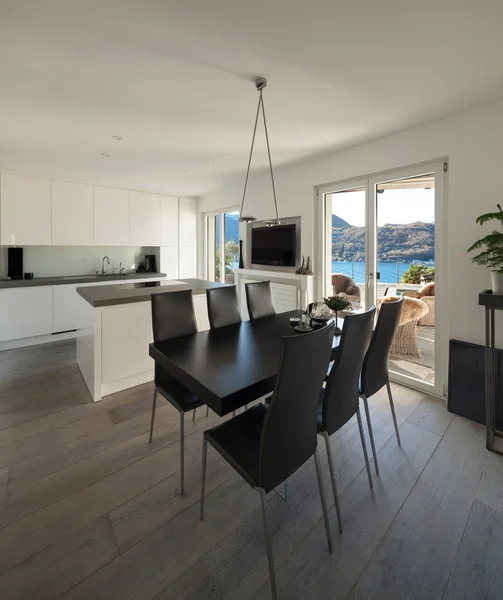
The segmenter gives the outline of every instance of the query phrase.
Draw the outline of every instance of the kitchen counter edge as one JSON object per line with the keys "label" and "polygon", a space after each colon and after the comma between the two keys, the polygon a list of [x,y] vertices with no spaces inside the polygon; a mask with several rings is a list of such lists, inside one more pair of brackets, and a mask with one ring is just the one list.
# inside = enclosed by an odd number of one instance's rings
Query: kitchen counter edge
{"label": "kitchen counter edge", "polygon": [[102,282],[106,281],[111,283],[132,281],[136,279],[153,278],[164,278],[167,274],[158,272],[150,273],[129,273],[123,276],[116,275],[94,276],[84,276],[80,277],[72,276],[44,277],[29,279],[24,279],[0,281],[0,289],[10,289],[28,287],[62,285],[85,284]]}
{"label": "kitchen counter edge", "polygon": [[173,281],[184,282],[181,284],[134,289],[121,288],[120,284],[104,286],[92,286],[77,288],[77,293],[94,308],[126,304],[140,302],[150,301],[152,294],[180,291],[191,289],[193,295],[198,295],[205,294],[207,289],[226,286],[229,285],[205,280],[190,278],[173,279]]}

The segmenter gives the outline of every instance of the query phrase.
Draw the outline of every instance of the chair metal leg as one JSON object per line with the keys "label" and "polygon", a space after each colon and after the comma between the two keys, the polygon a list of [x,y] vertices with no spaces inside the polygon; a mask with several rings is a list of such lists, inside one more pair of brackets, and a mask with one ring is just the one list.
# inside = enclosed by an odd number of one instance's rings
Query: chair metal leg
{"label": "chair metal leg", "polygon": [[318,447],[316,447],[314,458],[319,489],[326,531],[329,552],[332,553],[333,551],[332,539],[331,534],[326,501],[325,495],[322,475],[319,460],[318,451]]}
{"label": "chair metal leg", "polygon": [[193,412],[192,420],[194,423],[196,414],[196,409],[194,409]]}
{"label": "chair metal leg", "polygon": [[185,496],[184,487],[184,412],[180,410],[180,496]]}
{"label": "chair metal leg", "polygon": [[363,394],[360,396],[363,400],[366,417],[369,434],[371,445],[374,461],[376,473],[379,474],[379,469],[376,449],[375,445],[373,432],[369,408],[368,401],[367,397]]}
{"label": "chair metal leg", "polygon": [[323,432],[323,436],[325,440],[327,454],[328,458],[329,468],[334,498],[334,502],[337,516],[339,532],[342,533],[343,531],[343,526],[342,517],[338,493],[336,485],[336,479],[332,455],[330,440],[329,436],[327,432]]}
{"label": "chair metal leg", "polygon": [[206,413],[206,417],[210,416],[209,415],[209,408],[207,405]]}
{"label": "chair metal leg", "polygon": [[201,488],[200,507],[200,520],[203,521],[204,517],[204,512],[205,490],[206,471],[207,461],[207,441],[203,434],[202,462]]}
{"label": "chair metal leg", "polygon": [[396,434],[398,445],[401,446],[401,441],[395,411],[393,399],[391,391],[391,387],[389,382],[388,380],[387,384],[387,388],[390,406]]}
{"label": "chair metal leg", "polygon": [[258,489],[261,501],[262,513],[265,539],[269,570],[271,590],[272,599],[277,600],[277,594],[275,573],[273,557],[272,537],[268,522],[267,509],[267,500],[265,490]]}
{"label": "chair metal leg", "polygon": [[149,437],[149,443],[153,442],[152,441],[153,432],[155,416],[156,404],[157,393],[157,389],[155,387],[153,397],[152,413],[151,418],[150,434]]}
{"label": "chair metal leg", "polygon": [[373,483],[370,468],[368,455],[366,445],[363,427],[359,406],[357,412],[357,417],[360,434],[363,452],[365,460],[368,478],[370,487],[373,488]]}

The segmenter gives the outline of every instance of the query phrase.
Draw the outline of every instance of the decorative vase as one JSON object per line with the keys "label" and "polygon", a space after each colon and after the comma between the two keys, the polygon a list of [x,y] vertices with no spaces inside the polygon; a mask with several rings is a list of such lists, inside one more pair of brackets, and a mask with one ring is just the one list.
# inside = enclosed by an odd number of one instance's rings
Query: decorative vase
{"label": "decorative vase", "polygon": [[306,266],[304,270],[304,274],[307,275],[313,275],[313,271],[311,269],[310,264],[311,260],[309,255],[307,258],[307,262]]}
{"label": "decorative vase", "polygon": [[243,240],[240,239],[239,242],[239,268],[242,269],[244,268],[243,251]]}
{"label": "decorative vase", "polygon": [[305,269],[304,263],[305,261],[303,254],[302,257],[302,265],[294,272],[297,274],[303,274]]}
{"label": "decorative vase", "polygon": [[492,271],[491,273],[492,291],[494,295],[503,295],[503,273]]}

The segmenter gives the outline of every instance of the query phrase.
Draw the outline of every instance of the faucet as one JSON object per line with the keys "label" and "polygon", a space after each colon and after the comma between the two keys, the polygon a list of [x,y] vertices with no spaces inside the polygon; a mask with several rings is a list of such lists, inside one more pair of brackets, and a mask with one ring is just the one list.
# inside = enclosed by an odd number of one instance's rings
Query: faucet
{"label": "faucet", "polygon": [[122,262],[120,262],[119,274],[122,274],[123,270],[124,272],[124,267],[122,267]]}
{"label": "faucet", "polygon": [[102,270],[101,274],[104,275],[105,275],[106,271],[105,270],[105,260],[106,260],[108,265],[110,265],[110,261],[108,257],[109,256],[104,256],[102,260]]}

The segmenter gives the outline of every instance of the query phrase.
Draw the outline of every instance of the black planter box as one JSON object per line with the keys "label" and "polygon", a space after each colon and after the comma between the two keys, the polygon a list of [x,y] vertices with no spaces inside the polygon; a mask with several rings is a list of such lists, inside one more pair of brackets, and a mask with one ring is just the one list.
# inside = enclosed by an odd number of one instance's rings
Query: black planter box
{"label": "black planter box", "polygon": [[[485,424],[485,347],[456,340],[450,340],[449,347],[449,374],[448,397],[447,407],[450,412],[480,423]],[[503,352],[497,348],[496,353],[496,425],[497,429],[503,429],[503,401],[502,392]]]}

